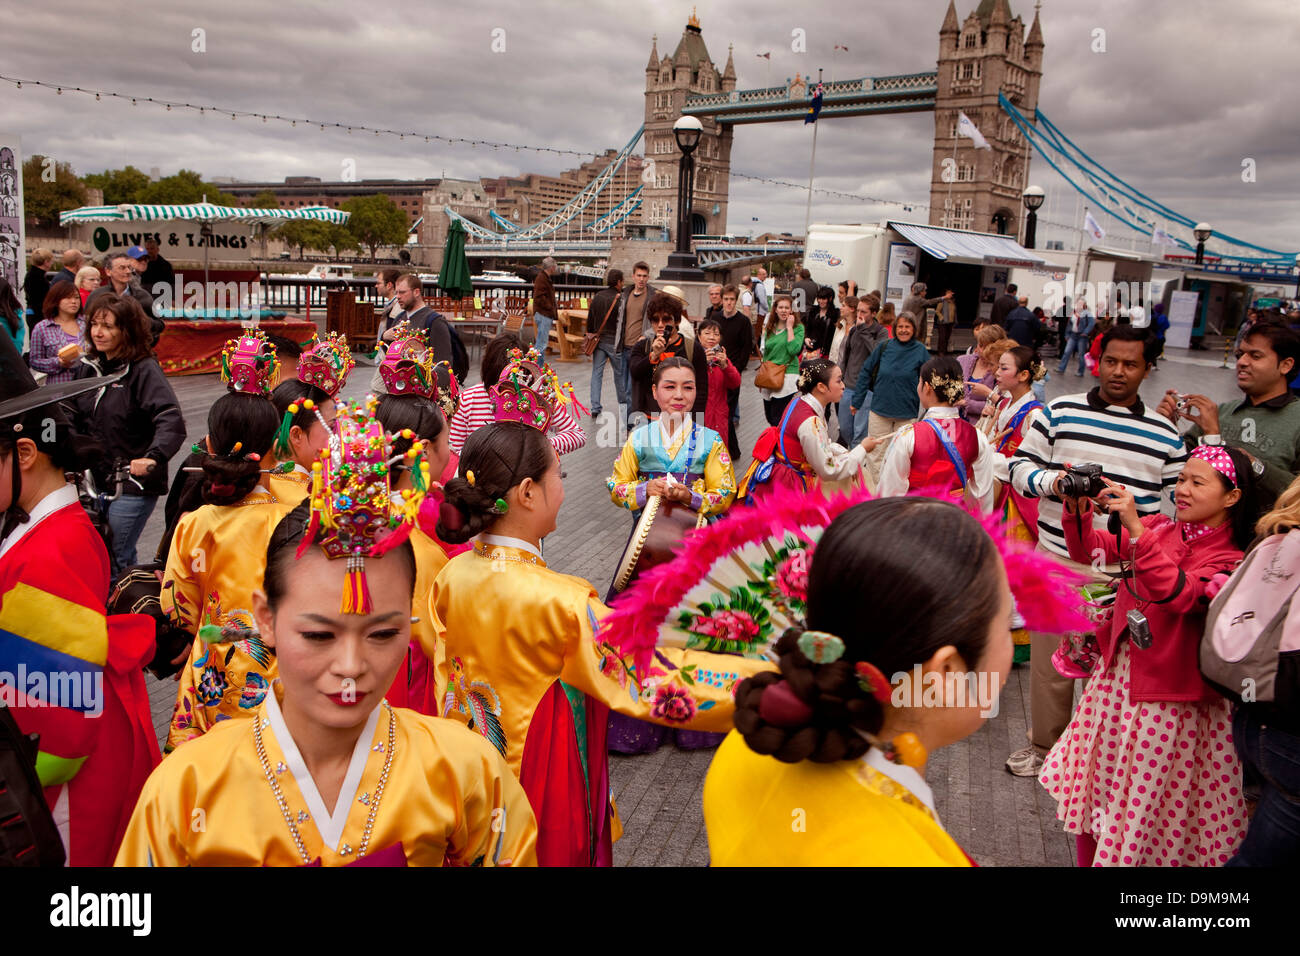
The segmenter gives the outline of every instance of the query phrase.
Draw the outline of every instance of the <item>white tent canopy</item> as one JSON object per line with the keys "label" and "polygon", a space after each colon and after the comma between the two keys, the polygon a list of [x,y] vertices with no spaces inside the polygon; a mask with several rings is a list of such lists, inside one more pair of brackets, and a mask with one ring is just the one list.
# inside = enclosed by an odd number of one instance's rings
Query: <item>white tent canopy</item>
{"label": "white tent canopy", "polygon": [[165,220],[204,222],[243,222],[267,225],[303,220],[328,222],[340,225],[346,224],[350,216],[349,212],[322,206],[314,206],[291,209],[265,209],[230,207],[203,202],[190,204],[128,204],[82,207],[60,213],[60,225],[100,222],[141,222]]}

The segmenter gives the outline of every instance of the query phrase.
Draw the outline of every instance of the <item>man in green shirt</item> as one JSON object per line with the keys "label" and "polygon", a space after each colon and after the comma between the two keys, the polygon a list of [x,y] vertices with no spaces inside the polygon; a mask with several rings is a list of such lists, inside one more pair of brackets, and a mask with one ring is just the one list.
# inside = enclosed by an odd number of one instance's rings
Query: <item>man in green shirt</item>
{"label": "man in green shirt", "polygon": [[1182,418],[1195,424],[1183,436],[1190,449],[1198,444],[1234,446],[1249,454],[1260,477],[1262,504],[1267,509],[1300,472],[1300,401],[1289,391],[1288,381],[1300,359],[1300,334],[1284,325],[1262,321],[1252,328],[1237,348],[1236,379],[1245,399],[1216,405],[1205,396],[1193,394],[1181,397],[1185,400],[1179,408],[1180,395],[1168,390],[1157,410],[1176,423]]}

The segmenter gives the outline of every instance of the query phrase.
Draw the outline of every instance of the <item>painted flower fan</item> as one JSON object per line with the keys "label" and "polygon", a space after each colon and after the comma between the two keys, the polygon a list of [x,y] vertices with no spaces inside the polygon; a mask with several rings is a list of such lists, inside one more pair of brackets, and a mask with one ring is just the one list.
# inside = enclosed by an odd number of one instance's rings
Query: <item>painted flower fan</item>
{"label": "painted flower fan", "polygon": [[[632,658],[638,670],[644,672],[656,647],[676,647],[768,658],[770,648],[788,627],[804,625],[809,571],[823,531],[840,513],[874,496],[865,491],[830,498],[776,488],[759,507],[734,508],[723,520],[690,533],[675,550],[675,558],[644,573],[612,603],[613,611],[601,623],[599,639]],[[997,515],[977,516],[1000,550],[1017,607],[1030,628],[1056,633],[1090,628],[1077,609],[1076,576],[1060,564],[1020,542],[1008,540]]]}

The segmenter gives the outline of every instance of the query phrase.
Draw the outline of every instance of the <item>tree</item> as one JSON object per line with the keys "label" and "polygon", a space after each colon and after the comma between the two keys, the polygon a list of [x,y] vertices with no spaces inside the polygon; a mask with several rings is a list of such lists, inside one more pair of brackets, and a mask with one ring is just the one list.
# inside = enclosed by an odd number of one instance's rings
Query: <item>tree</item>
{"label": "tree", "polygon": [[200,174],[191,170],[181,169],[178,173],[160,179],[156,182],[152,182],[143,190],[142,197],[138,202],[153,204],[187,204],[205,201],[212,204],[230,206],[240,206],[239,201],[234,197],[221,191],[216,185],[204,182]]}
{"label": "tree", "polygon": [[40,154],[34,154],[23,163],[24,214],[28,221],[38,225],[57,225],[59,212],[85,205],[87,198],[87,190],[68,163],[57,163]]}
{"label": "tree", "polygon": [[408,229],[408,218],[387,195],[375,195],[353,198],[342,203],[341,208],[351,214],[346,230],[357,243],[369,247],[372,262],[376,261],[377,249],[380,245],[401,245],[405,240]]}
{"label": "tree", "polygon": [[280,205],[276,196],[271,190],[262,190],[246,203],[247,208],[275,209],[279,209]]}
{"label": "tree", "polygon": [[144,191],[150,184],[149,175],[129,165],[122,170],[107,170],[101,173],[87,174],[83,179],[86,185],[102,191],[104,204],[109,205],[141,202]]}
{"label": "tree", "polygon": [[308,248],[324,252],[332,247],[337,251],[356,249],[356,241],[344,227],[322,221],[304,220],[293,220],[285,223],[277,229],[275,234],[290,244],[298,247],[298,257],[302,259],[303,249]]}

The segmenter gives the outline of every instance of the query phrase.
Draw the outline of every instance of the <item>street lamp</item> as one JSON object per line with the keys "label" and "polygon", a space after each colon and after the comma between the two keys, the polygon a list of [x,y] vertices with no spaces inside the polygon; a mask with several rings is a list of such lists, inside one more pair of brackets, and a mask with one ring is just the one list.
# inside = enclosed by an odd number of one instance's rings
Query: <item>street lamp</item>
{"label": "street lamp", "polygon": [[1029,249],[1034,249],[1036,240],[1037,211],[1043,204],[1045,200],[1045,191],[1039,186],[1031,185],[1025,189],[1022,195],[1022,201],[1028,212],[1026,219],[1024,248]]}
{"label": "street lamp", "polygon": [[1204,250],[1205,244],[1211,237],[1213,233],[1212,226],[1208,223],[1204,222],[1200,222],[1193,228],[1193,234],[1197,241],[1195,263],[1198,267],[1203,264]]}
{"label": "street lamp", "polygon": [[677,205],[677,223],[675,251],[669,255],[667,267],[661,271],[659,278],[680,281],[704,281],[704,273],[699,269],[697,257],[690,248],[691,226],[691,201],[693,194],[694,166],[693,152],[698,145],[703,132],[703,126],[697,118],[692,116],[682,116],[673,124],[673,133],[682,156],[679,166]]}

